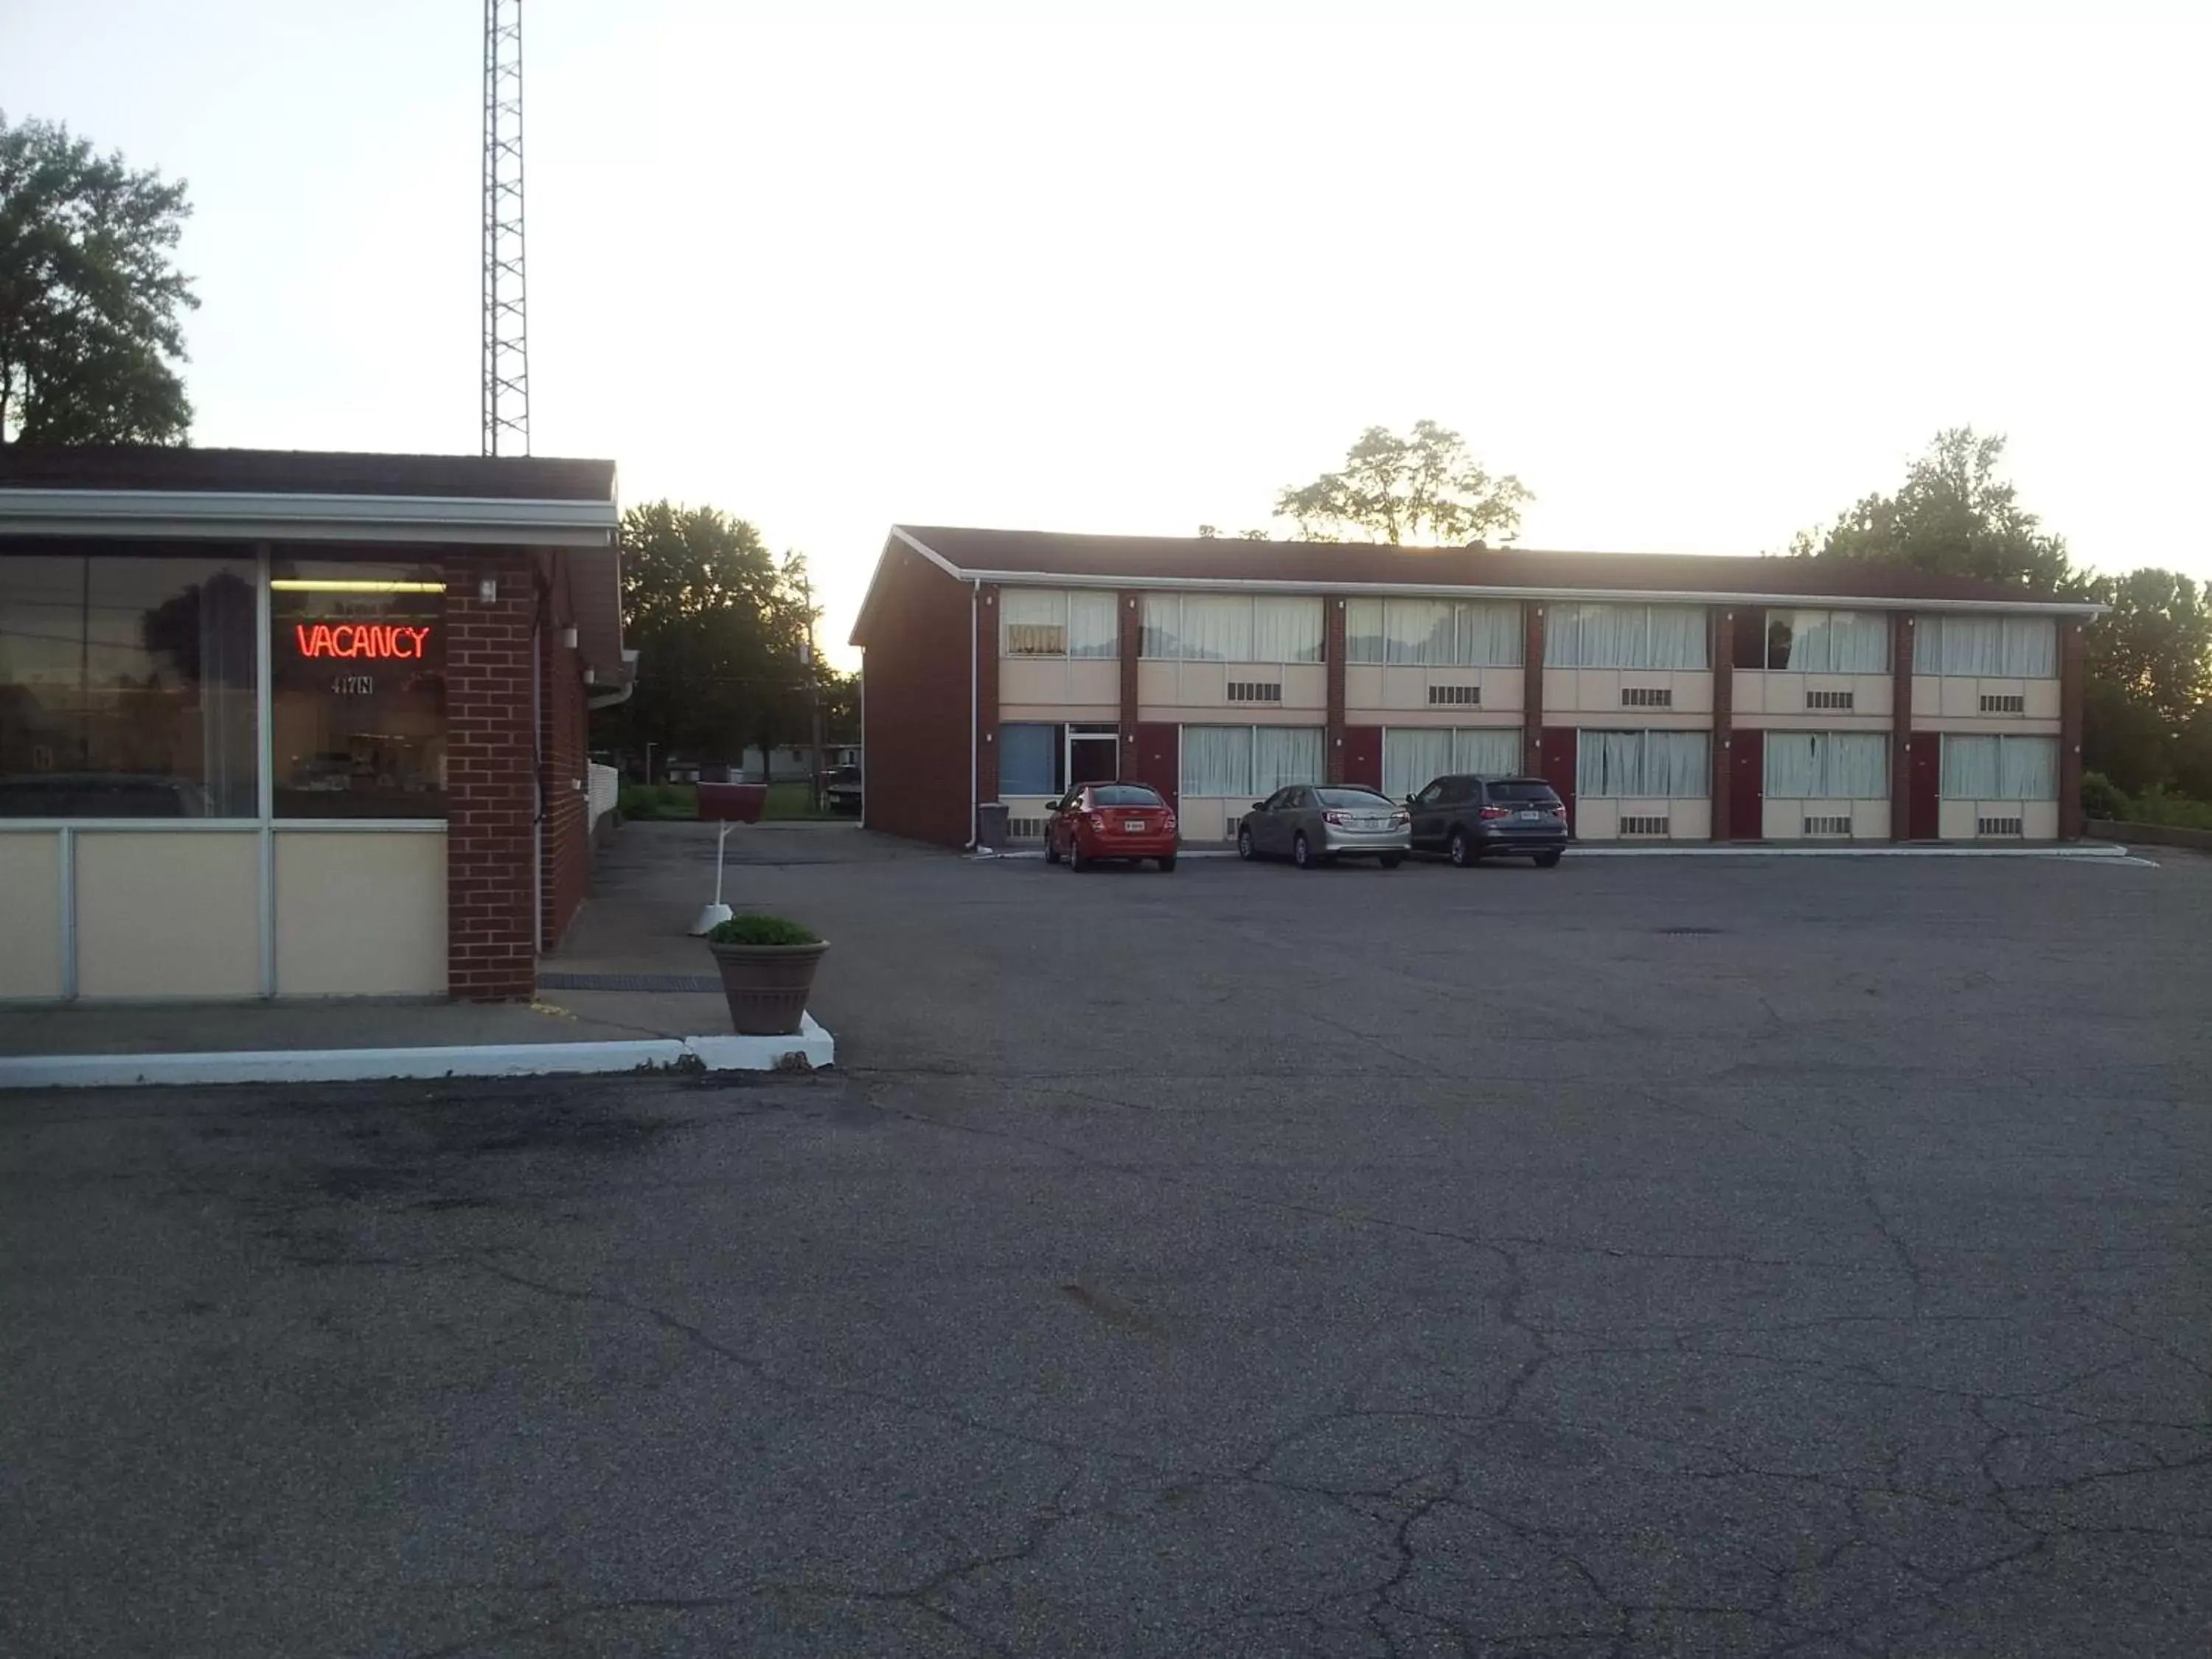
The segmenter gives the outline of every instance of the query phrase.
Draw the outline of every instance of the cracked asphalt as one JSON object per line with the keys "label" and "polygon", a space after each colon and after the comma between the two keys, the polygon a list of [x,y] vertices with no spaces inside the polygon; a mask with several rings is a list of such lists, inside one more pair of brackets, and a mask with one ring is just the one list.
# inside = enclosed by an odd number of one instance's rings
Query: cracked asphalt
{"label": "cracked asphalt", "polygon": [[[1297,872],[1191,861],[1170,877],[967,863],[849,833],[752,841],[735,897],[815,921],[834,943],[817,1004],[847,1063],[835,1076],[0,1097],[0,1650],[11,1656],[786,1655],[2190,1656],[2212,1647],[2212,860],[2100,868],[2052,861],[1570,860],[1559,869]],[[637,902],[691,897],[708,844],[681,826],[627,830],[611,885]]]}

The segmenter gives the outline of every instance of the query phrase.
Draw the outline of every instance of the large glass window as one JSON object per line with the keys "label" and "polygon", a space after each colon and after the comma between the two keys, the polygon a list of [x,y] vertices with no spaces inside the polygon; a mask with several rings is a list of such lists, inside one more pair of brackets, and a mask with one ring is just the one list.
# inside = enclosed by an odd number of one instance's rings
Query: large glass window
{"label": "large glass window", "polygon": [[1972,800],[2050,800],[2057,799],[2059,766],[2057,738],[2044,736],[1946,734],[1942,737],[1941,793],[1944,798]]}
{"label": "large glass window", "polygon": [[1144,597],[1140,651],[1145,658],[1259,664],[1319,662],[1322,659],[1323,622],[1321,599],[1293,595],[1148,594]]}
{"label": "large glass window", "polygon": [[1881,799],[1888,797],[1888,739],[1881,733],[1802,732],[1769,730],[1764,738],[1764,793],[1778,799]]}
{"label": "large glass window", "polygon": [[1887,615],[1878,612],[1814,610],[1778,611],[1766,612],[1766,667],[1770,670],[1832,674],[1876,674],[1888,672],[1890,629]]}
{"label": "large glass window", "polygon": [[1468,728],[1390,727],[1383,734],[1383,792],[1395,799],[1411,795],[1436,778],[1450,773],[1488,776],[1509,775],[1521,769],[1522,733],[1518,728]]}
{"label": "large glass window", "polygon": [[1001,795],[1036,795],[1056,796],[1063,792],[1064,726],[1054,723],[1005,723],[1000,726],[1000,789]]}
{"label": "large glass window", "polygon": [[2003,617],[1964,613],[1923,615],[1917,620],[1914,669],[1919,674],[1987,678],[2050,678],[2057,676],[2057,619],[2047,617]]}
{"label": "large glass window", "polygon": [[1523,661],[1521,606],[1516,603],[1407,599],[1355,599],[1346,605],[1346,660],[1351,663],[1449,666],[1517,666]]}
{"label": "large glass window", "polygon": [[1547,666],[1688,671],[1705,670],[1709,665],[1707,613],[1696,606],[1604,603],[1555,604],[1549,609],[1545,660]]}
{"label": "large glass window", "polygon": [[1321,727],[1185,726],[1182,730],[1181,792],[1183,796],[1260,799],[1288,784],[1316,782],[1322,773],[1323,736]]}
{"label": "large glass window", "polygon": [[270,581],[274,811],[278,818],[443,818],[447,811],[444,582],[436,566],[279,560]]}
{"label": "large glass window", "polygon": [[258,811],[255,564],[250,557],[149,552],[125,555],[0,555],[0,816],[48,817],[253,817]]}
{"label": "large glass window", "polygon": [[1111,659],[1118,655],[1116,599],[1114,592],[1006,587],[1000,595],[1003,654],[1012,656],[1066,656],[1082,659]]}
{"label": "large glass window", "polygon": [[1581,731],[1577,749],[1577,793],[1584,798],[1693,799],[1710,795],[1710,734],[1705,732],[1596,731]]}

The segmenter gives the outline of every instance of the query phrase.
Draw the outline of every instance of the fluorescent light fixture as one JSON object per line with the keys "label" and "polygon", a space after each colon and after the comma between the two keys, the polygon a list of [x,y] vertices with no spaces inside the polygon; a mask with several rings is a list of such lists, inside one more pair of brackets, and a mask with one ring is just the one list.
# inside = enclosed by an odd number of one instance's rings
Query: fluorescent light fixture
{"label": "fluorescent light fixture", "polygon": [[312,592],[394,593],[442,593],[447,590],[444,581],[422,581],[331,579],[296,579],[276,578],[270,581],[271,591]]}

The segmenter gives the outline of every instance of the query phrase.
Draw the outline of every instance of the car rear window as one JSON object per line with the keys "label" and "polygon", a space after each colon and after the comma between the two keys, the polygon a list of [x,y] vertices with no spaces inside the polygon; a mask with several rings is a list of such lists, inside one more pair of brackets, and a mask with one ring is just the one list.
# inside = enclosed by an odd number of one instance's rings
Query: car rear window
{"label": "car rear window", "polygon": [[1164,805],[1162,796],[1149,787],[1132,785],[1111,785],[1094,787],[1091,797],[1095,804],[1101,806],[1132,807],[1160,806]]}
{"label": "car rear window", "polygon": [[1540,781],[1505,781],[1490,783],[1489,793],[1492,799],[1504,800],[1550,801],[1555,799],[1555,792],[1549,783]]}
{"label": "car rear window", "polygon": [[1362,788],[1321,788],[1316,792],[1322,806],[1332,808],[1357,808],[1389,807],[1395,804],[1380,794]]}

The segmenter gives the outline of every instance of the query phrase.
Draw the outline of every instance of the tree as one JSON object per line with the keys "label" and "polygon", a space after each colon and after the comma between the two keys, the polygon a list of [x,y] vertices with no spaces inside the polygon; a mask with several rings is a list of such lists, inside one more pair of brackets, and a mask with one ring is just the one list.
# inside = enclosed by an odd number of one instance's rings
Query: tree
{"label": "tree", "polygon": [[1403,438],[1380,426],[1368,428],[1347,451],[1344,467],[1302,487],[1285,488],[1277,497],[1276,515],[1295,520],[1301,535],[1311,539],[1339,539],[1346,530],[1359,532],[1365,539],[1395,544],[1411,538],[1455,544],[1478,538],[1510,543],[1520,532],[1520,509],[1534,497],[1513,475],[1493,476],[1471,456],[1461,434],[1423,419]]}
{"label": "tree", "polygon": [[2097,582],[2094,596],[2112,607],[2090,631],[2085,647],[2085,665],[2089,677],[2119,688],[2130,701],[2149,711],[2168,731],[2179,732],[2212,697],[2212,589],[2203,588],[2188,576],[2154,567]]}
{"label": "tree", "polygon": [[185,357],[179,316],[198,302],[172,258],[189,210],[185,185],[128,168],[118,153],[102,157],[64,126],[33,120],[10,127],[0,112],[0,443],[181,443],[190,426],[191,407],[174,364]]}
{"label": "tree", "polygon": [[2019,506],[2014,485],[1998,473],[2007,439],[1961,427],[1939,432],[1925,453],[1910,463],[1904,485],[1893,495],[1870,494],[1838,518],[1826,532],[1802,532],[1791,544],[1793,554],[1857,559],[1965,576],[2046,594],[2080,595],[2088,579],[2073,570],[2063,539],[2044,530],[2038,517]]}

